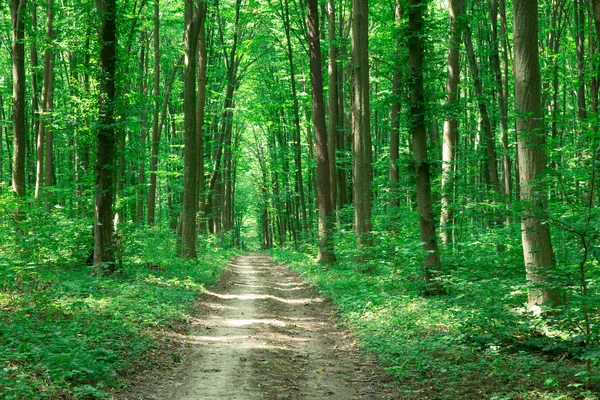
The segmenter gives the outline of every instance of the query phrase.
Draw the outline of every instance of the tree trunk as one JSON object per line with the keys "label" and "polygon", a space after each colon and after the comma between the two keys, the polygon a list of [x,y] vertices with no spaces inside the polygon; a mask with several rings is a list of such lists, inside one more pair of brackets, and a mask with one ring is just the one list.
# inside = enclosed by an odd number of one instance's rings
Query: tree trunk
{"label": "tree trunk", "polygon": [[[26,145],[25,114],[26,101],[25,94],[25,68],[24,27],[23,16],[26,0],[11,0],[10,7],[11,11],[12,33],[12,60],[13,82],[13,152],[12,179],[12,189],[19,199],[24,199],[26,194],[25,167],[25,149]],[[15,220],[23,220],[25,216],[20,204],[15,213]]]}
{"label": "tree trunk", "polygon": [[94,273],[98,275],[111,274],[115,271],[115,244],[113,238],[113,201],[115,190],[113,178],[116,136],[114,125],[115,121],[115,74],[117,54],[116,0],[97,0],[98,13],[103,17],[99,31],[101,80],[100,81],[99,117],[100,119],[97,134],[98,140],[96,174],[96,188],[94,214],[95,218],[94,231]]}
{"label": "tree trunk", "polygon": [[600,0],[589,0],[590,2],[591,9],[593,16],[597,38],[600,44]]}
{"label": "tree trunk", "polygon": [[528,309],[536,313],[540,312],[540,306],[551,303],[555,305],[560,303],[559,293],[551,281],[550,274],[556,265],[551,241],[549,225],[546,216],[546,206],[545,199],[546,187],[543,176],[546,170],[545,135],[543,127],[541,99],[541,84],[538,43],[538,0],[514,0],[514,64],[516,124],[518,139],[518,150],[521,194],[524,205],[521,225],[523,250],[527,279],[530,285],[528,296]]}
{"label": "tree trunk", "polygon": [[[147,144],[148,128],[147,124],[148,114],[145,104],[140,112],[140,153],[138,157],[139,169],[136,196],[136,222],[142,224],[144,221],[144,195],[146,179],[146,173],[145,164],[147,157]],[[140,42],[142,43],[140,58],[140,93],[144,99],[148,97],[148,85],[147,80],[149,59],[149,39],[146,31],[141,34]]]}
{"label": "tree trunk", "polygon": [[150,178],[148,198],[148,225],[153,226],[155,222],[157,176],[156,174],[158,163],[158,156],[160,144],[161,133],[167,113],[170,95],[177,71],[183,59],[182,55],[173,68],[171,75],[165,89],[165,91],[160,119],[158,117],[159,110],[158,105],[158,99],[160,83],[159,74],[160,58],[158,32],[158,23],[155,27],[154,41],[155,53],[155,71],[158,71],[154,81],[155,105],[153,124],[150,169]]}
{"label": "tree trunk", "polygon": [[310,71],[312,95],[312,105],[313,121],[315,132],[317,167],[317,196],[319,216],[319,233],[318,262],[330,263],[335,261],[334,246],[332,238],[333,230],[333,211],[331,199],[328,139],[325,121],[325,109],[323,93],[323,81],[321,69],[321,55],[318,10],[317,0],[307,0],[308,38],[310,61]]}
{"label": "tree trunk", "polygon": [[424,45],[423,16],[427,2],[422,0],[409,0],[409,41],[410,87],[410,128],[412,136],[412,146],[415,165],[416,177],[417,204],[419,219],[420,235],[424,251],[426,252],[425,259],[424,278],[426,286],[426,294],[431,295],[440,294],[443,290],[439,282],[435,279],[441,268],[441,263],[434,223],[433,204],[431,190],[429,163],[427,152],[427,145],[423,72]]}
{"label": "tree trunk", "polygon": [[483,129],[485,135],[486,151],[486,159],[484,176],[486,184],[492,188],[495,193],[500,193],[499,180],[497,169],[497,158],[494,143],[494,137],[488,109],[481,79],[473,46],[471,31],[469,26],[465,26],[463,31],[464,41],[473,80],[478,101],[478,107],[482,121]]}
{"label": "tree trunk", "polygon": [[456,155],[458,143],[458,106],[457,102],[458,98],[458,86],[460,79],[460,64],[459,59],[461,35],[461,28],[459,23],[457,23],[457,19],[463,12],[464,4],[464,0],[451,0],[449,9],[451,34],[449,44],[446,89],[446,97],[447,117],[444,122],[443,137],[442,166],[442,174],[441,187],[442,191],[440,225],[441,242],[446,245],[452,241],[452,232],[449,226],[452,222],[453,218],[452,202],[453,184],[453,178],[455,174],[455,169]]}
{"label": "tree trunk", "polygon": [[294,158],[296,168],[295,175],[295,187],[299,198],[299,202],[302,218],[302,229],[305,233],[308,228],[306,201],[304,190],[304,186],[302,174],[302,154],[301,133],[298,96],[297,95],[296,81],[290,30],[289,9],[289,5],[287,0],[285,0],[284,11],[284,27],[286,36],[287,52],[290,71],[290,82],[293,102],[294,122]]}
{"label": "tree trunk", "polygon": [[180,252],[182,258],[196,258],[196,213],[198,204],[196,182],[197,167],[196,152],[196,91],[197,83],[196,79],[197,65],[197,48],[200,23],[200,11],[196,0],[185,0],[185,40],[184,87],[184,140],[185,144],[184,157],[184,181],[183,202],[181,220],[182,241]]}
{"label": "tree trunk", "polygon": [[370,127],[369,88],[368,41],[368,0],[352,0],[353,15],[352,28],[352,122],[353,144],[353,188],[354,218],[357,247],[360,251],[364,251],[370,247],[372,243],[371,233],[372,229],[372,190],[371,185],[373,177],[372,168],[372,151]]}
{"label": "tree trunk", "polygon": [[338,131],[338,99],[337,76],[337,52],[336,35],[335,12],[335,4],[334,0],[327,0],[328,34],[329,45],[328,54],[328,150],[329,158],[330,192],[332,210],[336,210],[337,190],[336,154]]}
{"label": "tree trunk", "polygon": [[503,78],[498,47],[499,38],[498,35],[498,0],[488,0],[488,7],[490,18],[492,35],[491,40],[492,44],[491,48],[492,52],[491,57],[492,65],[494,72],[494,77],[496,84],[498,103],[498,109],[500,116],[500,127],[501,129],[500,136],[502,148],[502,174],[503,180],[502,191],[505,196],[510,196],[512,191],[511,178],[511,164],[509,156],[508,133],[508,127],[507,92],[504,84],[505,78]]}
{"label": "tree trunk", "polygon": [[[46,92],[45,100],[43,96],[43,118],[40,122],[40,126],[44,125],[46,139],[45,152],[44,185],[47,189],[55,184],[53,148],[54,138],[52,126],[52,118],[54,95],[54,52],[52,48],[52,42],[54,38],[53,29],[53,0],[47,0],[47,26],[46,37],[48,41],[44,56],[44,87]],[[46,199],[46,206],[50,207],[54,200],[48,197]],[[51,193],[46,193],[47,197]]]}
{"label": "tree trunk", "polygon": [[[394,69],[392,79],[393,101],[391,109],[390,151],[390,156],[389,175],[391,196],[390,203],[392,209],[392,216],[397,214],[396,210],[400,207],[399,180],[399,169],[400,125],[401,97],[401,69],[400,54],[402,44],[400,38],[400,31],[396,32],[395,52]],[[401,9],[400,0],[396,0],[395,11],[395,23],[398,30],[400,29],[401,19]]]}
{"label": "tree trunk", "polygon": [[197,166],[196,187],[197,189],[196,200],[198,204],[198,210],[202,210],[205,188],[204,150],[204,122],[206,98],[207,72],[207,56],[205,27],[207,3],[203,1],[199,5],[199,22],[198,53],[197,101],[196,108],[196,156]]}
{"label": "tree trunk", "polygon": [[585,12],[583,2],[585,0],[574,0],[574,17],[575,25],[574,30],[575,36],[577,63],[577,70],[578,74],[577,89],[578,117],[582,127],[587,117],[586,95],[585,78]]}

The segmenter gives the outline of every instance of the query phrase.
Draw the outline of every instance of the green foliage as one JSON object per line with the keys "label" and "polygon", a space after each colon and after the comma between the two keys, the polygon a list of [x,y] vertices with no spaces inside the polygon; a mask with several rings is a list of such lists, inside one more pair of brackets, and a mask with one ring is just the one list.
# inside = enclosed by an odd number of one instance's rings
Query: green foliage
{"label": "green foliage", "polygon": [[31,209],[30,217],[36,216],[34,224],[31,219],[23,224],[19,243],[25,243],[15,252],[10,247],[11,235],[0,236],[0,245],[9,250],[1,253],[0,264],[0,397],[5,399],[42,398],[107,398],[106,389],[124,385],[121,376],[141,365],[153,365],[152,353],[157,347],[160,332],[179,328],[189,317],[198,294],[218,279],[229,253],[218,249],[209,242],[200,246],[203,256],[199,261],[184,260],[173,257],[174,239],[172,232],[160,229],[150,230],[125,226],[122,232],[124,247],[123,269],[120,274],[106,279],[90,276],[91,269],[83,263],[91,246],[89,225],[71,223],[58,211],[44,217]]}
{"label": "green foliage", "polygon": [[[468,226],[463,241],[453,245],[453,252],[444,253],[444,269],[441,278],[449,294],[442,297],[422,297],[421,269],[423,253],[419,239],[412,230],[408,221],[417,219],[413,211],[401,215],[392,235],[387,231],[377,234],[368,267],[355,267],[352,230],[337,233],[336,246],[339,262],[326,270],[305,255],[284,250],[274,250],[273,255],[299,272],[336,303],[342,319],[355,333],[364,348],[376,354],[385,368],[397,379],[405,392],[443,399],[468,398],[523,398],[536,399],[581,398],[592,399],[596,396],[585,388],[588,377],[593,390],[600,384],[595,372],[589,378],[585,359],[597,361],[597,347],[582,347],[582,335],[573,330],[573,316],[563,312],[559,317],[550,316],[533,318],[524,308],[527,296],[517,224],[494,230]],[[504,243],[507,249],[499,255],[496,243]]]}

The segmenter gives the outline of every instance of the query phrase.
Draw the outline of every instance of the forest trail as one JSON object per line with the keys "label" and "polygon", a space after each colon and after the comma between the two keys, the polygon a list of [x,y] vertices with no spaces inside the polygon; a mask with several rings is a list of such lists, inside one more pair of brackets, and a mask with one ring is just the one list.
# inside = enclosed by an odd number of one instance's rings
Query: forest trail
{"label": "forest trail", "polygon": [[192,332],[185,339],[190,347],[183,363],[154,382],[135,386],[116,398],[123,399],[163,399],[178,400],[217,399],[240,400],[269,399],[399,399],[398,394],[394,394],[389,378],[379,370],[375,361],[358,352],[349,333],[336,326],[333,306],[323,301],[314,290],[296,274],[285,267],[274,263],[268,256],[258,253],[249,253],[231,260],[231,272],[219,290],[206,292],[199,304],[203,314],[193,322]]}

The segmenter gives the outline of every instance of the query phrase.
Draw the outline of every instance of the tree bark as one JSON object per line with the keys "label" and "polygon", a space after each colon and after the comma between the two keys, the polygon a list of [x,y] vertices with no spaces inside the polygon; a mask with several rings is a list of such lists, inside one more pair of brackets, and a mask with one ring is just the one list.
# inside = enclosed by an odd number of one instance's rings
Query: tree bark
{"label": "tree bark", "polygon": [[368,0],[352,0],[352,7],[353,16],[352,27],[352,116],[353,148],[353,188],[354,218],[357,247],[360,251],[366,251],[372,244],[371,232],[372,228],[372,190],[371,185],[373,177],[372,168],[372,151],[370,125],[369,87],[368,40]]}
{"label": "tree bark", "polygon": [[446,245],[452,241],[452,231],[448,228],[453,219],[452,201],[453,185],[453,178],[456,166],[455,166],[458,141],[458,106],[457,102],[458,98],[458,85],[460,81],[460,64],[459,59],[461,35],[461,28],[456,19],[462,14],[464,6],[464,0],[451,0],[449,9],[451,34],[449,44],[446,87],[446,99],[445,104],[447,108],[447,116],[444,122],[443,135],[442,166],[442,174],[441,187],[442,191],[440,225],[441,242]]}
{"label": "tree bark", "polygon": [[299,110],[299,105],[297,93],[296,81],[290,30],[289,5],[287,0],[284,0],[282,7],[284,10],[284,28],[286,37],[287,51],[290,73],[290,82],[293,102],[294,122],[294,158],[296,170],[295,173],[295,188],[297,192],[302,219],[302,229],[305,233],[308,228],[306,201],[302,171],[302,155],[301,132]]}
{"label": "tree bark", "polygon": [[518,138],[518,148],[521,194],[524,207],[521,218],[523,253],[527,279],[530,285],[528,296],[528,309],[536,314],[541,311],[540,306],[550,304],[560,304],[559,294],[549,275],[555,266],[555,262],[546,210],[544,173],[546,169],[545,136],[542,117],[541,88],[538,42],[538,0],[514,0],[514,32],[513,36],[514,48],[515,107],[517,115],[516,124]]}
{"label": "tree bark", "polygon": [[335,11],[335,4],[334,0],[328,0],[327,5],[328,29],[328,39],[329,43],[328,56],[328,142],[329,164],[330,186],[330,193],[332,210],[336,210],[337,190],[336,154],[338,131],[338,99],[337,76],[337,51],[336,34]]}
{"label": "tree bark", "polygon": [[[399,168],[400,126],[401,96],[401,69],[400,54],[402,45],[399,32],[396,32],[394,69],[392,79],[392,89],[393,101],[391,109],[390,151],[390,156],[389,175],[391,196],[390,203],[392,209],[392,215],[396,215],[396,210],[400,207],[399,178]],[[396,0],[395,11],[395,23],[398,30],[400,29],[401,17],[401,9],[400,0]]]}
{"label": "tree bark", "polygon": [[425,290],[427,295],[433,295],[443,293],[442,287],[436,279],[441,267],[441,262],[438,247],[434,221],[429,162],[427,152],[427,144],[423,74],[424,45],[423,36],[423,15],[427,2],[422,0],[409,0],[409,41],[410,87],[410,128],[412,136],[412,145],[416,174],[417,206],[419,218],[420,236],[425,254],[424,279],[426,286]]}
{"label": "tree bark", "polygon": [[153,88],[154,104],[152,128],[152,133],[151,152],[149,186],[147,211],[148,213],[147,220],[149,226],[153,226],[155,222],[156,196],[156,173],[158,161],[158,155],[160,140],[159,120],[160,102],[159,98],[160,94],[160,78],[161,74],[160,65],[160,27],[159,6],[160,0],[154,0],[154,17],[153,40],[154,62],[154,79]]}
{"label": "tree bark", "polygon": [[[26,193],[25,166],[26,131],[25,124],[25,109],[26,105],[25,92],[25,68],[24,27],[23,16],[26,0],[11,0],[10,4],[12,28],[12,64],[13,86],[13,152],[12,175],[12,188],[13,192],[19,199],[24,200]],[[19,203],[14,215],[15,220],[22,220],[26,217]]]}
{"label": "tree bark", "polygon": [[324,263],[330,263],[335,261],[334,246],[332,238],[333,230],[333,211],[331,199],[328,139],[325,120],[325,109],[323,91],[323,82],[321,66],[321,56],[318,9],[317,0],[307,0],[308,39],[310,62],[310,70],[312,98],[312,115],[315,132],[317,167],[317,197],[319,216],[319,234],[318,261]]}
{"label": "tree bark", "polygon": [[185,0],[185,37],[184,88],[184,140],[185,144],[184,157],[184,181],[183,202],[181,218],[181,229],[182,233],[180,255],[185,258],[196,258],[196,213],[198,204],[196,182],[197,169],[196,150],[196,91],[197,83],[196,79],[197,65],[197,48],[200,23],[200,10],[196,0]]}
{"label": "tree bark", "polygon": [[574,30],[576,47],[577,65],[578,78],[577,89],[578,117],[583,126],[583,124],[587,118],[586,93],[585,80],[585,13],[583,0],[574,0],[574,17],[575,25]]}
{"label": "tree bark", "polygon": [[508,93],[505,89],[505,78],[503,78],[502,73],[499,50],[498,49],[499,40],[498,35],[498,11],[499,7],[498,0],[488,0],[488,7],[491,25],[491,40],[492,44],[491,48],[492,52],[491,57],[492,65],[494,72],[494,78],[496,83],[498,104],[498,109],[500,116],[500,139],[502,147],[502,193],[508,197],[512,193],[511,174],[511,162],[509,156],[508,133],[508,118],[507,99]]}
{"label": "tree bark", "polygon": [[116,0],[97,0],[97,9],[102,18],[102,22],[99,30],[100,52],[99,62],[101,70],[99,108],[99,126],[97,132],[98,141],[97,154],[95,203],[94,212],[95,219],[94,230],[94,274],[99,275],[111,274],[116,270],[115,245],[113,238],[113,201],[115,190],[113,175],[114,170],[116,134],[115,129],[115,74],[117,55]]}
{"label": "tree bark", "polygon": [[197,102],[196,107],[196,154],[197,166],[196,187],[197,189],[196,200],[198,204],[198,210],[202,210],[205,188],[204,148],[204,122],[206,98],[207,72],[207,55],[205,27],[207,3],[203,1],[199,5],[199,21],[198,52]]}
{"label": "tree bark", "polygon": [[[54,0],[47,0],[47,24],[46,37],[48,41],[44,56],[44,80],[45,96],[42,96],[43,106],[43,117],[40,123],[40,128],[44,125],[46,139],[45,152],[44,185],[47,189],[55,184],[53,148],[54,138],[52,126],[52,117],[54,98],[54,54],[52,42],[54,38],[53,27],[53,14]],[[46,206],[49,207],[53,204],[53,199],[46,197]]]}

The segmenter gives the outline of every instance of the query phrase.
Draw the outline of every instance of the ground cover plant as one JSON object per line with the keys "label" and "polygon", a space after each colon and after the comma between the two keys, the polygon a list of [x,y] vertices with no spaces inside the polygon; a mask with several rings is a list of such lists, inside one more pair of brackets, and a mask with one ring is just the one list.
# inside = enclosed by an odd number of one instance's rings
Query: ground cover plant
{"label": "ground cover plant", "polygon": [[[85,264],[85,251],[73,251],[70,257],[64,254],[64,249],[76,247],[78,234],[89,231],[87,226],[73,227],[66,232],[67,220],[56,217],[52,228],[36,221],[36,228],[45,230],[35,249],[23,249],[20,255],[4,251],[0,276],[0,397],[7,399],[109,398],[108,390],[124,386],[124,377],[141,366],[145,368],[158,367],[154,354],[166,332],[181,329],[193,311],[197,296],[208,286],[214,284],[227,264],[229,253],[210,244],[202,247],[202,260],[186,260],[173,256],[175,245],[173,234],[168,231],[124,229],[123,238],[129,245],[124,248],[122,270],[108,278],[92,276],[91,267]],[[90,242],[89,236],[79,244]],[[41,252],[45,262],[40,262]]]}
{"label": "ground cover plant", "polygon": [[[392,237],[378,235],[377,246],[368,266],[357,264],[352,231],[337,234],[338,263],[322,266],[310,255],[283,249],[272,250],[274,257],[299,272],[337,305],[341,321],[351,328],[363,348],[377,355],[381,363],[398,381],[408,396],[441,399],[473,398],[516,399],[596,399],[600,383],[596,360],[588,363],[596,348],[583,346],[581,331],[568,322],[573,317],[567,310],[551,315],[534,317],[526,311],[527,290],[522,271],[518,242],[514,239],[514,232],[507,232],[501,237],[477,236],[474,229],[471,236],[445,258],[446,269],[440,278],[448,292],[443,296],[424,297],[420,269],[421,258],[420,244],[413,232],[402,230]],[[507,250],[499,256],[496,246],[498,239],[507,244]]]}

